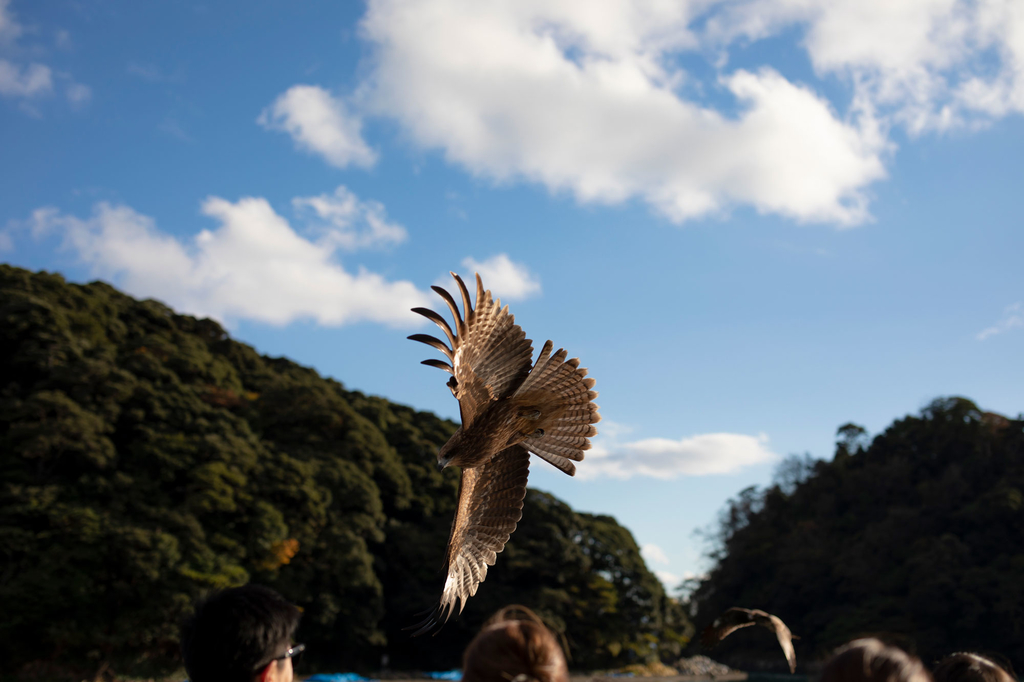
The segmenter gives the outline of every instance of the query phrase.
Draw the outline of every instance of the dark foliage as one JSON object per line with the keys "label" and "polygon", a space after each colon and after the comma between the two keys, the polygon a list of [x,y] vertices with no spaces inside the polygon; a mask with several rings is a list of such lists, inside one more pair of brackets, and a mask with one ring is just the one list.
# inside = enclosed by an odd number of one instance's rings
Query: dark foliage
{"label": "dark foliage", "polygon": [[437,472],[433,455],[456,427],[448,420],[356,392],[283,358],[268,358],[231,339],[216,322],[179,315],[154,300],[137,301],[104,284],[68,285],[61,277],[0,265],[0,653],[8,669],[60,667],[69,675],[113,671],[147,675],[178,667],[177,623],[202,592],[253,581],[273,586],[305,611],[299,634],[318,668],[375,669],[386,652],[395,667],[442,668],[457,665],[463,647],[486,616],[507,602],[520,602],[539,612],[568,643],[575,667],[609,665],[678,651],[687,633],[686,617],[644,565],[631,534],[610,518],[578,514],[546,493],[530,492],[520,529],[464,614],[435,637],[413,640],[401,629],[435,601],[444,580],[440,570],[458,489],[457,471]]}
{"label": "dark foliage", "polygon": [[[696,625],[703,626],[730,606],[758,607],[780,616],[801,639],[796,644],[798,661],[818,658],[852,637],[873,634],[916,653],[928,662],[956,650],[998,651],[1010,657],[1019,670],[1024,663],[1024,457],[1024,421],[983,412],[963,397],[934,400],[920,415],[898,420],[869,443],[864,429],[851,423],[840,427],[835,457],[831,462],[794,459],[780,469],[782,481],[766,490],[744,489],[723,512],[713,555],[716,566],[692,597]],[[771,637],[735,636],[714,653],[750,668],[769,661],[784,669]]]}

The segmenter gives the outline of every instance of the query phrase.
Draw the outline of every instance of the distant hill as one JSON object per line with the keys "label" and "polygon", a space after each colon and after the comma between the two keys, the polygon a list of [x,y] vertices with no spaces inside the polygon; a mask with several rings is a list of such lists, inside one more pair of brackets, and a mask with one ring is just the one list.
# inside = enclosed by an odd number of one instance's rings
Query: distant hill
{"label": "distant hill", "polygon": [[[1018,671],[1024,669],[1024,421],[984,412],[964,397],[934,400],[920,415],[900,419],[868,443],[864,429],[850,423],[840,428],[836,453],[832,462],[790,459],[778,484],[765,490],[745,489],[723,512],[715,549],[716,566],[692,597],[699,628],[730,606],[762,608],[782,618],[801,639],[796,644],[798,660],[813,660],[853,637],[873,634],[917,653],[927,664],[948,653],[963,650],[996,652],[1010,658]],[[715,656],[748,669],[772,660],[785,667],[771,634],[748,632],[734,635],[713,652]]]}
{"label": "distant hill", "polygon": [[199,593],[252,580],[273,586],[304,609],[302,635],[314,664],[332,669],[375,669],[386,653],[393,668],[443,669],[457,665],[464,645],[488,615],[511,601],[536,609],[564,639],[576,668],[616,666],[655,654],[670,658],[686,643],[688,620],[644,564],[632,535],[609,517],[576,513],[551,495],[531,490],[519,529],[464,614],[435,637],[412,639],[402,629],[436,601],[443,581],[441,566],[458,487],[458,473],[436,471],[434,452],[456,428],[450,421],[351,390],[285,358],[269,358],[234,340],[214,321],[180,315],[155,300],[138,301],[105,284],[71,285],[58,276],[0,265],[0,652],[7,670],[72,675],[114,670],[141,675],[173,669],[178,664],[176,624]]}

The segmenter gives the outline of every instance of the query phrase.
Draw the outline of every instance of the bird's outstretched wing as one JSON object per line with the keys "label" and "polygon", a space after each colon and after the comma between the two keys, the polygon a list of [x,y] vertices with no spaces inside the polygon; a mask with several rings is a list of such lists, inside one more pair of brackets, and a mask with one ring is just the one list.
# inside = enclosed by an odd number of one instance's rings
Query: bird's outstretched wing
{"label": "bird's outstretched wing", "polygon": [[785,655],[790,668],[791,673],[794,673],[796,668],[796,659],[795,650],[792,643],[793,636],[788,627],[781,619],[776,616],[760,611],[755,611],[755,619],[759,625],[763,626],[774,632]]}
{"label": "bird's outstretched wing", "polygon": [[500,452],[482,466],[462,469],[458,506],[449,539],[446,562],[446,579],[441,598],[437,606],[423,622],[416,626],[416,636],[432,630],[447,621],[457,605],[460,613],[469,597],[473,596],[486,575],[489,566],[495,563],[497,554],[501,552],[521,517],[528,476],[529,452],[521,446],[515,445]]}
{"label": "bird's outstretched wing", "polygon": [[739,629],[755,625],[760,625],[774,632],[785,655],[791,671],[795,673],[796,661],[795,651],[792,642],[793,637],[789,629],[781,619],[762,610],[733,607],[726,611],[704,630],[701,637],[702,643],[706,646],[711,647],[717,644],[730,634]]}
{"label": "bird's outstretched wing", "polygon": [[702,631],[701,640],[703,645],[710,648],[716,645],[733,632],[739,629],[751,626],[755,624],[752,611],[748,609],[738,607],[734,607],[727,610]]}
{"label": "bird's outstretched wing", "polygon": [[529,373],[532,365],[532,344],[523,331],[514,321],[514,316],[484,289],[479,274],[476,275],[476,296],[475,307],[471,302],[469,293],[462,279],[451,272],[458,286],[464,309],[464,316],[460,311],[455,299],[444,289],[438,286],[432,287],[444,300],[452,314],[455,325],[454,331],[441,315],[430,309],[414,307],[413,311],[435,322],[446,335],[448,343],[427,334],[413,334],[409,338],[439,349],[450,362],[432,359],[422,363],[440,368],[454,375],[448,382],[454,395],[459,401],[463,428],[467,428],[490,400],[506,396],[521,384]]}

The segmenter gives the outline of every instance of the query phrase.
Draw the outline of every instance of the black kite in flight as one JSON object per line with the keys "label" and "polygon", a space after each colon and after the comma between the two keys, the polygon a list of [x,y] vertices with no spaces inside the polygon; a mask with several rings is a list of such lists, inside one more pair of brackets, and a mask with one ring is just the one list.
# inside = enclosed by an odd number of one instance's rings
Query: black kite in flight
{"label": "black kite in flight", "polygon": [[795,672],[796,662],[795,651],[792,642],[793,636],[789,629],[781,619],[764,611],[737,607],[732,607],[726,611],[702,632],[702,643],[709,648],[717,644],[730,634],[739,629],[755,625],[760,625],[774,632],[786,657],[791,673]]}
{"label": "black kite in flight", "polygon": [[459,403],[462,425],[438,452],[438,467],[461,466],[459,498],[446,553],[446,579],[440,601],[414,634],[426,633],[448,619],[457,604],[460,612],[483,580],[521,518],[531,452],[571,476],[576,472],[573,462],[582,460],[600,419],[593,379],[586,378],[586,371],[562,349],[552,354],[552,342],[547,340],[534,363],[532,343],[513,318],[476,276],[475,308],[463,280],[452,272],[460,291],[465,315],[461,315],[454,298],[442,287],[431,287],[443,298],[454,318],[454,331],[440,314],[425,308],[412,309],[440,326],[449,343],[422,333],[408,337],[439,349],[449,361],[431,359],[422,362],[453,374],[447,384]]}

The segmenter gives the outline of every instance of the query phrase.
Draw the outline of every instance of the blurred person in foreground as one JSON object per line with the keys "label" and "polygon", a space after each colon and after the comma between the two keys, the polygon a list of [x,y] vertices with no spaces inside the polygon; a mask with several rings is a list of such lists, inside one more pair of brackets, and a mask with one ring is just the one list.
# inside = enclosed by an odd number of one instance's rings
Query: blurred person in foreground
{"label": "blurred person in foreground", "polygon": [[303,644],[293,645],[292,638],[299,624],[300,610],[272,589],[260,585],[249,584],[217,592],[196,603],[194,614],[183,622],[181,630],[181,644],[185,667],[191,682],[292,682],[294,676],[292,658],[306,649]]}
{"label": "blurred person in foreground", "polygon": [[522,606],[512,605],[504,608],[490,618],[466,649],[463,659],[463,682],[568,682],[568,673],[565,655],[554,635],[533,612]]}
{"label": "blurred person in foreground", "polygon": [[821,673],[820,682],[932,682],[931,676],[919,659],[896,647],[889,646],[875,638],[856,639],[836,650],[833,655],[826,663]]}
{"label": "blurred person in foreground", "polygon": [[935,682],[1015,682],[1015,678],[1002,666],[990,659],[978,654],[966,652],[959,652],[950,655],[941,660],[932,671]]}

